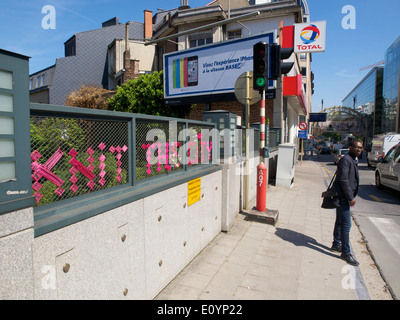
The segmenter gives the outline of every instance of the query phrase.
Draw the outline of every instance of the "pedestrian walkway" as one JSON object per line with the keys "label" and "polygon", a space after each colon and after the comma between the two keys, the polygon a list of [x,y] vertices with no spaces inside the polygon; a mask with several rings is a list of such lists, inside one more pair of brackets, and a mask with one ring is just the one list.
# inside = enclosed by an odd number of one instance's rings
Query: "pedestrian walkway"
{"label": "pedestrian walkway", "polygon": [[[269,186],[267,193],[267,208],[279,210],[279,218],[276,226],[254,221],[247,221],[245,212],[238,214],[234,227],[227,233],[221,233],[160,293],[155,300],[228,300],[313,299],[338,299],[347,300],[370,299],[359,268],[348,266],[340,257],[338,253],[332,253],[329,249],[332,242],[332,235],[336,211],[321,209],[321,192],[326,189],[326,182],[329,178],[325,170],[317,162],[306,160],[296,166],[294,185],[291,190],[279,187]],[[353,224],[353,229],[357,227]]]}

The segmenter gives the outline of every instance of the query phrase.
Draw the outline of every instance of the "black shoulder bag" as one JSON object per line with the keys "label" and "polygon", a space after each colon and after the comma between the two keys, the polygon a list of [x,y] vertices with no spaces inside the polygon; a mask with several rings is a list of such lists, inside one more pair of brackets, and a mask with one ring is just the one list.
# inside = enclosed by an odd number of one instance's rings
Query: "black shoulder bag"
{"label": "black shoulder bag", "polygon": [[325,209],[335,209],[340,207],[339,197],[333,186],[333,183],[336,176],[336,171],[331,181],[327,190],[322,193],[323,201],[321,207]]}

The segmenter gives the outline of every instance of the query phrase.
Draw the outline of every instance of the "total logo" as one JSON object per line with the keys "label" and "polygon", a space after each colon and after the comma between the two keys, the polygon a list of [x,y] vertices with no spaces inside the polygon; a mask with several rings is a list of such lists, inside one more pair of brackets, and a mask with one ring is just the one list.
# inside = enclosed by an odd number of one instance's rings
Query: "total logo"
{"label": "total logo", "polygon": [[300,36],[300,37],[304,44],[309,44],[315,42],[320,36],[320,30],[314,25],[310,25],[302,30]]}
{"label": "total logo", "polygon": [[325,35],[325,28],[326,30],[325,22],[321,24],[321,22],[313,22],[315,23],[302,24],[298,24],[296,27],[297,41],[296,39],[295,50],[297,52],[313,52],[324,51]]}

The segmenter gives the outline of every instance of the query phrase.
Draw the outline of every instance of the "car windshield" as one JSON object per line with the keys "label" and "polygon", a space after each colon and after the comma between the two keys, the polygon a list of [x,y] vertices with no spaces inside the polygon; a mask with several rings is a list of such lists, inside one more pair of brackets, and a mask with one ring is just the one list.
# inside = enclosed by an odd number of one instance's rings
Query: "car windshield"
{"label": "car windshield", "polygon": [[342,155],[349,153],[349,150],[347,149],[341,149],[340,152],[341,156]]}

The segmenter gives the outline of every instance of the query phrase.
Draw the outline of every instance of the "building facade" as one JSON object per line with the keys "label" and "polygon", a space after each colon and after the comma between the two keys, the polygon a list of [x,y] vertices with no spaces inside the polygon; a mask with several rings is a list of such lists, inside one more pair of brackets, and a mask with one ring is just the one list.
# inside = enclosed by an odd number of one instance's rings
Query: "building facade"
{"label": "building facade", "polygon": [[399,85],[400,67],[400,36],[394,42],[387,50],[385,54],[385,66],[383,78],[383,99],[384,99],[382,115],[382,127],[384,132],[400,132],[400,123],[399,114],[400,110],[399,103],[400,83]]}
{"label": "building facade", "polygon": [[342,106],[351,108],[369,117],[368,122],[368,126],[373,128],[368,130],[368,136],[371,140],[374,135],[383,133],[400,132],[400,121],[399,117],[400,105],[399,97],[400,91],[400,84],[399,80],[400,74],[400,38],[399,36],[385,52],[384,67],[374,67],[350,92],[342,101]]}
{"label": "building facade", "polygon": [[384,67],[374,67],[360,82],[342,101],[342,106],[352,109],[359,112],[367,118],[365,122],[367,126],[368,137],[371,138],[375,135],[384,132],[382,126],[383,99],[382,96]]}
{"label": "building facade", "polygon": [[[279,38],[280,27],[292,26],[296,23],[309,22],[310,16],[306,0],[281,0],[277,1],[261,0],[252,1],[244,0],[216,0],[203,7],[191,8],[188,1],[181,1],[181,7],[169,10],[159,10],[154,15],[148,10],[144,10],[144,23],[132,22],[120,24],[117,17],[103,23],[102,28],[75,34],[65,42],[65,57],[57,59],[55,65],[30,75],[31,102],[36,102],[63,105],[67,97],[71,92],[79,89],[81,85],[94,85],[110,90],[114,90],[128,79],[136,78],[140,74],[157,70],[163,70],[163,58],[164,54],[208,45],[239,38],[244,38],[273,31],[277,37],[272,42],[279,43],[283,40]],[[288,60],[294,63],[293,70],[276,82],[276,98],[266,101],[266,117],[270,127],[281,130],[282,142],[297,143],[298,124],[306,119],[312,104],[312,86],[311,53],[293,54]],[[189,119],[201,120],[203,111],[220,110],[227,110],[235,113],[244,120],[243,106],[232,94],[214,101],[191,102],[181,106],[190,109]],[[250,123],[260,122],[260,108],[258,103],[250,107]],[[238,20],[234,19],[258,11],[260,14]],[[192,32],[197,27],[198,31]],[[162,41],[167,36],[168,40]]]}
{"label": "building facade", "polygon": [[[153,71],[154,48],[144,46],[146,39],[151,38],[152,32],[145,23],[131,21],[125,24],[119,23],[117,17],[103,23],[101,28],[78,33],[74,35],[64,43],[65,51],[65,57],[57,59],[54,65],[30,75],[30,102],[44,103],[58,105],[64,105],[67,97],[73,91],[79,90],[82,85],[92,85],[111,90],[115,89],[117,85],[142,73]],[[152,27],[152,13],[146,10],[145,15],[148,24]],[[129,43],[128,48],[125,43]]]}
{"label": "building facade", "polygon": [[[259,0],[255,1],[239,0],[216,0],[203,7],[195,8],[190,8],[188,1],[181,1],[181,8],[157,13],[155,21],[153,40],[157,45],[158,68],[163,69],[163,54],[177,52],[239,38],[244,38],[274,31],[279,35],[280,23],[284,26],[291,26],[296,23],[308,22],[310,17],[306,0],[277,1]],[[312,89],[311,54],[293,54],[289,60],[295,65],[288,75],[277,81],[276,98],[266,101],[266,116],[271,128],[278,128],[282,130],[282,143],[287,142],[297,144],[298,125],[301,119],[305,120],[311,109]],[[191,107],[190,118],[201,120],[203,111],[222,110],[227,110],[235,113],[244,120],[243,106],[233,95],[202,102],[196,101],[196,105]],[[258,102],[250,107],[250,123],[260,122],[260,107]],[[246,15],[259,10],[259,15],[248,17],[233,21],[235,17]],[[284,90],[284,85],[293,87],[292,91]],[[278,44],[281,40],[277,37],[274,42]],[[285,78],[292,78],[290,82]]]}

